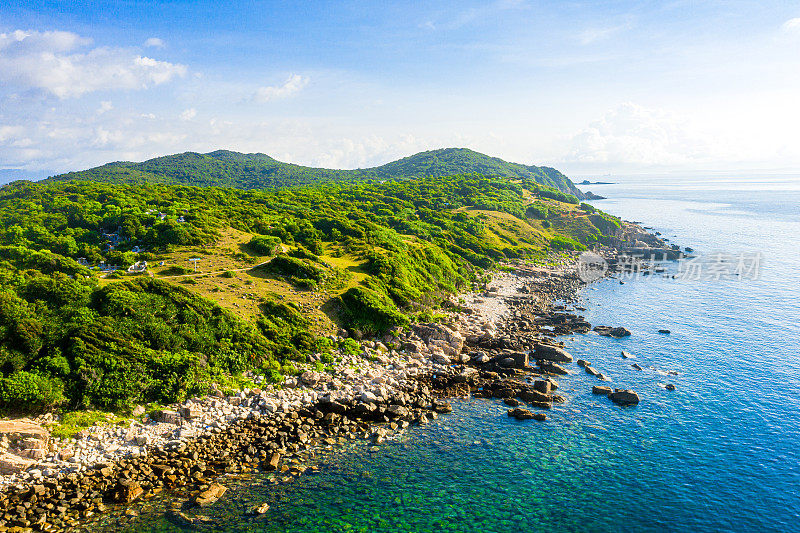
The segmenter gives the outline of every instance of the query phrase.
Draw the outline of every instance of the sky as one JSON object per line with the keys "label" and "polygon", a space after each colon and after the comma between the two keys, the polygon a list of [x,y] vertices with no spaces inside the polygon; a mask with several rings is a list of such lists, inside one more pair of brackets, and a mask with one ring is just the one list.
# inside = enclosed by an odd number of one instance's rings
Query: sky
{"label": "sky", "polygon": [[282,161],[334,168],[370,167],[427,149],[465,147],[520,163],[551,165],[574,177],[634,174],[800,173],[800,2],[746,1],[661,2],[516,0],[441,2],[318,1],[314,2],[218,1],[17,1],[0,4],[0,181],[20,177],[39,177],[120,160],[139,161],[164,154],[221,149],[266,153]]}

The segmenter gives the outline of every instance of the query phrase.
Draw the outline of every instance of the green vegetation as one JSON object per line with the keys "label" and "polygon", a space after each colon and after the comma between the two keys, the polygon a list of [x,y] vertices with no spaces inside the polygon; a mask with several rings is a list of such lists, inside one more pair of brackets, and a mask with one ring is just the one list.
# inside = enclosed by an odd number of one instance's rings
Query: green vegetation
{"label": "green vegetation", "polygon": [[[53,407],[123,411],[138,403],[168,403],[207,391],[211,383],[234,383],[243,370],[253,370],[278,382],[311,353],[330,353],[332,341],[313,335],[308,313],[290,301],[271,296],[260,299],[260,314],[250,321],[199,294],[195,277],[170,280],[165,276],[186,273],[185,267],[170,266],[155,277],[130,275],[124,270],[136,260],[156,260],[159,255],[181,250],[188,256],[215,247],[224,234],[255,235],[247,244],[255,253],[278,253],[266,265],[250,270],[253,276],[284,279],[323,297],[340,326],[369,335],[434,314],[445,296],[468,286],[501,260],[540,257],[545,249],[576,250],[605,239],[619,230],[619,221],[600,212],[588,215],[569,197],[528,177],[515,181],[471,174],[387,182],[329,183],[277,190],[247,190],[146,183],[137,185],[60,181],[41,183],[19,182],[0,188],[0,409],[32,412]],[[102,261],[120,268],[103,279],[95,266]],[[227,265],[220,276],[236,278]],[[225,253],[255,259],[234,249]],[[345,350],[359,349],[346,341]]]}
{"label": "green vegetation", "polygon": [[110,413],[93,410],[86,411],[74,411],[63,414],[60,421],[50,427],[51,436],[63,439],[68,438],[72,438],[82,430],[97,425],[128,425],[129,419]]}
{"label": "green vegetation", "polygon": [[378,167],[352,170],[338,170],[314,168],[280,162],[264,154],[258,153],[245,154],[223,150],[202,154],[190,152],[160,157],[139,163],[115,162],[91,169],[54,176],[51,180],[87,180],[118,183],[155,183],[229,187],[247,189],[264,189],[333,182],[371,180],[395,180],[412,178],[439,177],[468,173],[477,173],[487,176],[529,180],[580,198],[585,197],[569,179],[556,169],[512,163],[463,148],[448,148],[419,153]]}
{"label": "green vegetation", "polygon": [[274,255],[281,249],[281,241],[278,237],[263,235],[259,235],[253,237],[248,244],[249,248],[255,253],[259,255],[265,255],[269,256]]}

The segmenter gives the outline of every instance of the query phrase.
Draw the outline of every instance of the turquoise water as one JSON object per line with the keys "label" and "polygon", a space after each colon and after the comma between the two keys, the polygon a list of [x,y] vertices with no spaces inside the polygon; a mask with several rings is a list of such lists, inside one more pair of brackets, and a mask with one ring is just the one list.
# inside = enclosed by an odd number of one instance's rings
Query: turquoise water
{"label": "turquoise water", "polygon": [[[505,416],[506,407],[493,399],[454,403],[454,413],[370,452],[362,445],[328,459],[322,471],[276,489],[261,478],[232,489],[218,505],[205,511],[215,531],[541,531],[558,532],[581,531],[800,531],[800,289],[797,275],[800,264],[800,192],[797,180],[748,182],[741,180],[699,180],[679,189],[674,183],[628,180],[624,184],[590,187],[594,192],[614,198],[594,203],[602,209],[655,228],[676,243],[693,246],[697,254],[762,252],[760,280],[683,280],[653,276],[621,285],[615,280],[601,281],[584,291],[587,318],[591,323],[629,327],[633,336],[619,341],[590,334],[564,338],[574,355],[589,360],[618,386],[634,388],[643,399],[637,407],[620,408],[590,393],[596,379],[580,371],[561,379],[561,389],[570,400],[552,411],[545,423],[514,421]],[[153,512],[130,524],[130,531],[178,530]],[[266,519],[244,517],[248,503],[263,501],[272,505]],[[635,361],[620,358],[623,349],[636,355]],[[661,386],[673,382],[678,389],[670,393]],[[640,373],[629,366],[634,361],[645,368]],[[672,330],[671,336],[656,333],[662,327]]]}

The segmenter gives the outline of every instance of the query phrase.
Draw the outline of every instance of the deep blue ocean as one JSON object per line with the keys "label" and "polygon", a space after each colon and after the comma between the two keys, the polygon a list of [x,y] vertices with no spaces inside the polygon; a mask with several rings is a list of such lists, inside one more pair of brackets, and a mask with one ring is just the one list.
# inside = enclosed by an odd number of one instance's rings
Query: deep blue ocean
{"label": "deep blue ocean", "polygon": [[[321,460],[322,470],[276,489],[261,477],[231,489],[222,502],[204,512],[218,531],[305,531],[644,532],[679,531],[707,532],[800,531],[800,188],[800,180],[716,179],[694,180],[628,179],[618,184],[587,187],[610,198],[592,203],[608,212],[650,226],[675,243],[694,248],[696,256],[760,254],[758,280],[723,275],[718,279],[674,278],[654,275],[623,284],[612,278],[590,285],[583,293],[584,314],[591,323],[627,327],[633,335],[619,340],[588,334],[563,338],[574,356],[588,360],[611,379],[613,386],[635,389],[643,400],[637,407],[621,408],[590,392],[597,380],[570,364],[575,373],[560,379],[561,390],[570,400],[552,410],[546,423],[519,422],[506,417],[507,407],[496,400],[454,401],[454,413],[370,452],[363,443]],[[130,531],[175,530],[155,507],[129,526]],[[254,519],[243,516],[248,504],[264,501],[272,506],[266,518]],[[622,359],[621,349],[636,355],[634,360]],[[667,382],[677,386],[671,393],[662,387]],[[631,368],[635,361],[645,370]]]}

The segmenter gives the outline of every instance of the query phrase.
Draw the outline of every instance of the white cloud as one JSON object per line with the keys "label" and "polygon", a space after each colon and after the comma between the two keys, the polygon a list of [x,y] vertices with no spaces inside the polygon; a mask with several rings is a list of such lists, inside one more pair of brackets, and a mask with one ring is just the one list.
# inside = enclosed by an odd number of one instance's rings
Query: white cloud
{"label": "white cloud", "polygon": [[107,112],[113,109],[113,104],[109,101],[101,101],[99,107],[97,111],[97,114],[102,114]]}
{"label": "white cloud", "polygon": [[27,88],[41,89],[63,99],[73,97],[100,90],[119,89],[142,89],[167,82],[176,77],[184,76],[187,70],[186,66],[141,56],[128,49],[101,47],[80,51],[92,42],[71,32],[41,32],[17,30],[9,33],[0,33],[0,83]]}
{"label": "white cloud", "polygon": [[585,45],[593,44],[606,39],[620,32],[631,28],[632,26],[630,22],[618,25],[609,27],[600,27],[587,29],[577,34],[577,39],[580,44]]}
{"label": "white cloud", "polygon": [[291,74],[283,85],[277,86],[268,86],[258,88],[254,96],[255,100],[263,103],[272,100],[286,98],[292,96],[302,90],[309,82],[309,78],[296,74]]}
{"label": "white cloud", "polygon": [[165,43],[162,39],[155,37],[151,37],[146,40],[144,44],[145,47],[163,48],[165,47]]}
{"label": "white cloud", "polygon": [[709,138],[692,125],[690,119],[664,110],[648,108],[629,102],[616,107],[572,137],[569,143],[569,151],[562,159],[566,162],[595,165],[599,164],[617,167],[653,167],[702,162],[719,154],[719,147],[714,146]]}
{"label": "white cloud", "polygon": [[786,32],[800,32],[800,17],[796,17],[788,20],[781,26],[782,30]]}
{"label": "white cloud", "polygon": [[194,108],[190,108],[185,110],[178,116],[182,120],[187,121],[191,120],[196,117],[198,111]]}

